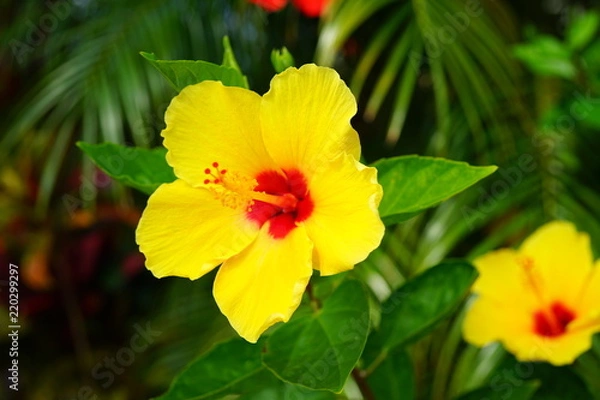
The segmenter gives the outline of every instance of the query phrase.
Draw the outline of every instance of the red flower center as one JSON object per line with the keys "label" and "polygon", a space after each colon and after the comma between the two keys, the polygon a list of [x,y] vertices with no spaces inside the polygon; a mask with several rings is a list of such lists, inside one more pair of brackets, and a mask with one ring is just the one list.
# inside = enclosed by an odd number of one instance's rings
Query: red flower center
{"label": "red flower center", "polygon": [[[314,208],[314,204],[309,193],[304,175],[296,169],[283,170],[283,175],[273,170],[264,171],[256,177],[258,185],[254,188],[254,192],[263,192],[259,195],[255,195],[253,203],[247,215],[250,220],[257,222],[261,226],[269,220],[269,232],[271,236],[277,239],[285,238],[289,232],[296,228],[296,223],[306,220],[311,214]],[[259,200],[262,196],[265,201]]]}
{"label": "red flower center", "polygon": [[534,332],[540,336],[549,337],[556,337],[564,334],[569,323],[573,321],[576,317],[575,313],[561,303],[559,302],[554,302],[549,309],[541,310],[537,311],[534,315]]}

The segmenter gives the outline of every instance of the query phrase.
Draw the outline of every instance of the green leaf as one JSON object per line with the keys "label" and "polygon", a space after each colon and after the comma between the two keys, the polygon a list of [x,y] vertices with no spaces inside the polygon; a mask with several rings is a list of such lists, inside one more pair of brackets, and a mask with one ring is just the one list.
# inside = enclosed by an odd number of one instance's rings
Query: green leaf
{"label": "green leaf", "polygon": [[[500,399],[523,400],[563,400],[567,399],[580,400],[590,400],[595,399],[580,377],[573,370],[573,366],[581,373],[581,358],[572,366],[565,366],[557,367],[546,363],[518,362],[514,357],[510,356],[497,366],[495,372],[489,376],[487,385],[460,397],[458,400],[472,400],[486,398],[491,400]],[[597,382],[598,375],[594,373],[592,381]]]}
{"label": "green leaf", "polygon": [[372,165],[378,169],[378,181],[383,187],[384,195],[378,211],[386,225],[404,221],[462,191],[494,172],[498,168],[494,166],[476,167],[463,162],[452,161],[440,158],[422,157],[412,155],[379,160]]}
{"label": "green leaf", "polygon": [[[420,74],[420,70],[414,67],[410,61],[405,65],[401,78],[401,83],[398,85],[396,97],[394,101],[393,110],[386,138],[386,143],[391,146],[395,145],[398,141],[404,125],[409,110],[411,99],[415,90],[417,79]],[[413,46],[412,51],[420,55],[422,48],[422,42],[418,41]]]}
{"label": "green leaf", "polygon": [[262,400],[283,399],[287,399],[291,400],[295,399],[300,400],[336,400],[338,397],[333,393],[329,391],[322,391],[312,390],[305,387],[276,380],[278,382],[272,386],[267,387],[263,389],[246,395],[242,395],[238,400]]}
{"label": "green leaf", "polygon": [[415,379],[412,362],[406,351],[401,350],[387,357],[368,377],[367,381],[376,399],[397,399],[410,400],[415,398]]}
{"label": "green leaf", "polygon": [[137,189],[147,194],[151,194],[160,184],[172,182],[176,179],[172,169],[167,163],[165,158],[166,152],[165,148],[146,149],[134,147],[127,147],[111,143],[93,144],[82,142],[77,142],[77,146],[103,171],[116,180],[126,185]]}
{"label": "green leaf", "polygon": [[217,345],[187,366],[185,370],[175,378],[167,392],[157,399],[161,400],[216,399],[231,394],[243,394],[255,391],[266,385],[276,384],[276,380],[263,366],[260,359],[263,341],[260,341],[256,344],[250,344],[238,338]]}
{"label": "green leaf", "polygon": [[326,299],[321,310],[313,314],[305,315],[292,320],[275,331],[268,337],[263,360],[264,364],[281,379],[313,389],[323,389],[339,392],[343,387],[350,373],[358,360],[366,342],[370,320],[368,299],[365,290],[358,281],[348,280],[341,284],[331,296]]}
{"label": "green leaf", "polygon": [[474,268],[464,260],[445,262],[429,269],[409,281],[394,292],[382,306],[382,318],[380,328],[376,335],[375,342],[381,343],[384,352],[422,337],[427,333],[439,322],[448,316],[456,308],[466,295],[477,274]]}
{"label": "green leaf", "polygon": [[[535,400],[563,400],[567,399],[586,400],[594,400],[594,396],[590,392],[580,377],[569,367],[558,367],[547,364],[538,364],[540,365],[521,363],[516,364],[522,367],[517,367],[513,369],[517,378],[519,372],[523,372],[532,371],[532,378],[541,381],[541,387],[537,390],[532,398]],[[594,382],[597,382],[598,378],[596,374]]]}
{"label": "green leaf", "polygon": [[518,381],[519,385],[507,381],[501,386],[489,387],[475,390],[457,398],[456,400],[527,400],[531,399],[533,395],[540,385],[539,381],[526,381],[528,382]]}
{"label": "green leaf", "polygon": [[[394,45],[392,50],[383,70],[378,74],[378,78],[368,100],[364,114],[368,121],[372,121],[377,115],[397,77],[398,71],[401,70],[402,65],[405,65],[405,75],[410,76],[411,73],[416,76],[419,70],[414,68],[409,59],[409,52],[417,39],[416,25],[412,22],[403,34]],[[405,60],[410,61],[405,64]]]}
{"label": "green leaf", "polygon": [[575,117],[577,121],[593,129],[600,129],[600,100],[597,98],[593,99],[590,95],[590,90],[587,93],[575,92],[574,97],[570,103],[569,107],[564,110],[560,110],[556,117],[550,122],[556,125],[560,119],[558,118],[564,118],[565,113],[570,112]]}
{"label": "green leaf", "polygon": [[594,38],[600,24],[600,15],[596,12],[590,10],[590,11],[584,13],[577,18],[568,28],[566,34],[566,40],[570,48],[574,50],[579,50],[583,48]]}
{"label": "green leaf", "polygon": [[544,35],[540,35],[533,38],[530,42],[514,46],[513,51],[515,57],[522,61],[533,72],[545,76],[555,76],[567,79],[572,79],[577,75],[577,70],[571,59],[571,52],[565,45],[553,36]]}
{"label": "green leaf", "polygon": [[154,66],[171,84],[177,91],[181,91],[185,86],[196,84],[206,80],[212,80],[221,81],[224,85],[248,88],[245,78],[238,70],[229,66],[221,66],[206,61],[178,60],[157,60],[154,54],[150,53],[142,52],[140,54]]}
{"label": "green leaf", "polygon": [[294,58],[290,52],[289,52],[285,46],[279,50],[275,49],[271,52],[271,62],[276,72],[277,73],[281,73],[287,68],[295,66],[295,62]]}

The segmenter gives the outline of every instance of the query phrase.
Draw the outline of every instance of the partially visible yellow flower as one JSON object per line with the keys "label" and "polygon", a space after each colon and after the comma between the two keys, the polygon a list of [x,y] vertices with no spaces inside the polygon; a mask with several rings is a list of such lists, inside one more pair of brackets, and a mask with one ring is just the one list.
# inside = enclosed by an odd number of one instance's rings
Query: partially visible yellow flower
{"label": "partially visible yellow flower", "polygon": [[168,160],[178,179],[172,183],[162,185],[151,195],[136,232],[137,242],[146,257],[146,265],[156,277],[179,276],[197,279],[222,263],[215,280],[213,292],[218,306],[239,334],[250,342],[256,342],[262,332],[278,321],[287,321],[298,306],[314,268],[325,276],[349,270],[380,244],[384,229],[377,210],[383,191],[376,178],[377,171],[358,162],[360,151],[358,135],[349,123],[357,108],[354,97],[335,71],[328,68],[306,65],[299,69],[291,68],[273,78],[270,91],[262,97],[250,90],[223,86],[220,82],[208,81],[186,87],[173,100],[166,112],[166,129],[162,132]]}
{"label": "partially visible yellow flower", "polygon": [[478,296],[467,315],[463,327],[463,333],[466,340],[474,345],[483,346],[494,341],[499,341],[521,361],[546,361],[556,365],[570,364],[581,354],[590,348],[592,335],[600,330],[600,261],[594,262],[588,235],[577,231],[570,222],[556,221],[544,225],[523,242],[519,250],[503,249],[489,253],[475,260],[475,265],[480,275],[472,289]]}

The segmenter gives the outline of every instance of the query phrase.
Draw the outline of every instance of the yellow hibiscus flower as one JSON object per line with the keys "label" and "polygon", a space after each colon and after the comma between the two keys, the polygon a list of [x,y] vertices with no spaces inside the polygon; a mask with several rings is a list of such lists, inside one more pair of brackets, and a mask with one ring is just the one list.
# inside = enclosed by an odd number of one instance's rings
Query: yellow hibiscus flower
{"label": "yellow hibiscus flower", "polygon": [[541,227],[525,241],[518,250],[504,249],[489,253],[477,259],[474,263],[480,275],[473,286],[473,290],[478,296],[466,316],[463,328],[464,339],[475,345],[482,346],[494,341],[499,341],[521,361],[546,361],[556,365],[570,364],[581,354],[590,348],[592,335],[600,330],[600,261],[594,262],[588,234],[578,232],[571,223],[556,220]]}
{"label": "yellow hibiscus flower", "polygon": [[358,135],[349,123],[357,108],[354,97],[334,69],[305,64],[301,69],[291,68],[273,78],[269,92],[262,96],[245,89],[225,86],[215,81],[207,81],[184,88],[172,101],[166,112],[166,128],[162,133],[168,161],[178,179],[172,183],[162,185],[150,196],[136,232],[136,240],[146,258],[146,266],[157,277],[178,276],[196,279],[222,264],[215,279],[213,293],[219,308],[237,332],[249,342],[255,342],[266,329],[278,321],[287,321],[298,306],[314,267],[323,275],[330,275],[351,269],[379,245],[385,229],[377,212],[383,189],[377,182],[377,171],[358,162],[360,151]]}

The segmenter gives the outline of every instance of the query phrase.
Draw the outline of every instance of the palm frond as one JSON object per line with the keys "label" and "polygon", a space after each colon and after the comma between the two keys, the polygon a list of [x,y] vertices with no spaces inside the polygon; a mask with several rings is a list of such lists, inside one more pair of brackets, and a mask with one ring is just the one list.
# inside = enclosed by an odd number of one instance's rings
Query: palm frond
{"label": "palm frond", "polygon": [[[259,29],[255,28],[250,39],[244,35],[253,28],[264,24],[263,16],[254,6],[237,2],[206,1],[198,3],[184,0],[174,2],[142,1],[125,4],[112,0],[99,9],[94,2],[73,4],[69,17],[47,36],[46,40],[24,67],[40,78],[12,109],[7,117],[9,124],[0,141],[0,155],[3,159],[19,145],[25,135],[33,131],[38,135],[48,135],[52,140],[48,158],[44,160],[43,175],[38,201],[38,211],[42,214],[46,211],[63,166],[62,162],[74,141],[82,139],[92,142],[128,143],[144,147],[158,144],[164,110],[172,93],[160,76],[147,65],[139,55],[142,50],[152,51],[164,59],[203,59],[220,63],[222,37],[231,33],[234,48],[242,47],[240,60],[244,65],[259,69],[262,64],[255,59],[262,54],[256,49],[266,42]],[[15,23],[2,38],[23,37],[22,24]],[[22,20],[29,15],[39,15],[45,9],[24,6]],[[235,30],[235,20],[245,19],[244,29]],[[94,171],[90,164],[84,164],[84,172],[89,175]],[[45,65],[42,69],[35,69],[33,62]]]}
{"label": "palm frond", "polygon": [[[496,25],[485,9],[469,10],[465,2],[458,0],[446,0],[438,2],[415,0],[411,2],[389,1],[368,2],[369,6],[361,6],[359,0],[342,0],[338,6],[340,10],[324,21],[316,55],[317,62],[328,64],[335,62],[333,56],[351,35],[368,22],[366,16],[390,14],[386,21],[375,29],[372,40],[367,43],[363,58],[359,62],[352,80],[352,87],[358,97],[361,93],[365,82],[372,75],[379,75],[379,81],[368,96],[364,113],[366,119],[371,120],[384,112],[381,106],[391,93],[397,92],[386,111],[389,115],[387,141],[391,146],[398,141],[417,81],[424,79],[432,82],[437,122],[436,131],[444,135],[448,133],[452,102],[456,98],[462,112],[458,115],[466,119],[478,154],[483,154],[490,148],[500,148],[506,155],[513,147],[513,134],[502,117],[507,111],[518,119],[523,116],[518,89],[519,71],[510,54],[506,37],[500,29],[513,25],[505,19]],[[494,10],[503,8],[502,4],[495,2]],[[377,60],[388,59],[380,68]],[[360,17],[346,10],[355,12],[363,11]],[[508,19],[510,14],[505,11],[502,15]]]}

